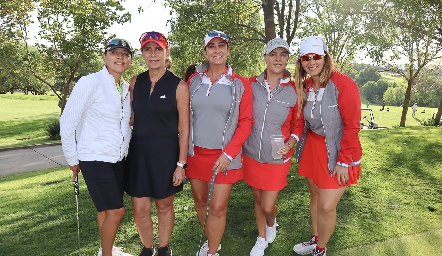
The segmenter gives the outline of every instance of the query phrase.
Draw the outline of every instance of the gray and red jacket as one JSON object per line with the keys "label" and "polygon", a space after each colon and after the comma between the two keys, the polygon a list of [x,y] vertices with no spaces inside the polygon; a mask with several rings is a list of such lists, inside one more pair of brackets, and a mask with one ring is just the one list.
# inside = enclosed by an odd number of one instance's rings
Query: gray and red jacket
{"label": "gray and red jacket", "polygon": [[286,71],[283,79],[280,79],[280,84],[269,93],[265,80],[266,78],[266,70],[260,75],[249,79],[252,85],[253,99],[253,116],[254,122],[251,134],[243,146],[243,153],[247,156],[261,163],[281,164],[291,160],[293,153],[293,148],[281,159],[273,159],[271,149],[271,135],[284,135],[286,142],[291,135],[298,141],[304,130],[304,119],[302,114],[298,119],[297,114],[298,110],[297,99],[297,95],[293,81],[290,78],[290,73]]}
{"label": "gray and red jacket", "polygon": [[[334,168],[337,164],[346,167],[358,165],[361,163],[362,149],[358,135],[360,129],[361,107],[361,103],[359,91],[357,84],[349,77],[341,73],[334,71],[326,85],[320,106],[321,120],[324,127],[325,135],[325,141],[327,149],[328,159],[328,167],[329,173],[333,172]],[[296,154],[297,162],[301,159],[302,153],[305,143],[307,131],[311,128],[306,121],[304,132],[297,145]],[[313,82],[311,78],[305,82],[307,86]]]}
{"label": "gray and red jacket", "polygon": [[[227,169],[228,170],[242,168],[241,153],[243,144],[249,136],[253,122],[252,115],[252,92],[249,81],[245,78],[233,72],[230,67],[227,68],[232,71],[227,76],[231,81],[232,99],[229,117],[224,127],[222,152],[233,158]],[[190,100],[192,103],[193,96],[197,90],[202,86],[202,77],[208,69],[208,64],[204,64],[196,67],[197,73],[195,73],[190,77],[188,81],[190,92]],[[193,157],[194,153],[193,132],[193,111],[191,107],[190,120],[190,125],[189,144],[188,155]]]}

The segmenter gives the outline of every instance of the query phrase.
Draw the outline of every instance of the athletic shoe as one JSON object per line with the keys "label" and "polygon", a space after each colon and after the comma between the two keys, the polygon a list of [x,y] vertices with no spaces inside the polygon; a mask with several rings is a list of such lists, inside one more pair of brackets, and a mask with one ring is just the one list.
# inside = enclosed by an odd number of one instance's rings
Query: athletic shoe
{"label": "athletic shoe", "polygon": [[213,254],[207,254],[207,256],[219,256],[219,254],[217,253]]}
{"label": "athletic shoe", "polygon": [[266,226],[266,239],[268,243],[272,243],[275,240],[277,232],[276,227],[277,229],[278,224],[276,223],[276,219],[275,217],[274,225],[271,227],[267,226],[267,223]]}
{"label": "athletic shoe", "polygon": [[315,247],[313,252],[312,255],[313,256],[326,256],[326,249],[324,250],[319,250]]}
{"label": "athletic shoe", "polygon": [[[123,251],[123,247],[117,247],[113,246],[112,251],[112,256],[133,256],[132,254],[126,253]],[[98,252],[97,256],[102,256],[102,248],[100,247],[98,251]]]}
{"label": "athletic shoe", "polygon": [[317,242],[315,238],[315,237],[312,236],[312,237],[309,241],[300,243],[294,246],[293,249],[296,253],[301,255],[305,255],[313,253],[314,249],[316,248]]}
{"label": "athletic shoe", "polygon": [[153,256],[155,253],[155,249],[151,248],[147,248],[143,246],[143,248],[140,254],[138,255],[141,256]]}
{"label": "athletic shoe", "polygon": [[158,256],[172,256],[172,251],[169,245],[164,246],[166,247],[159,247],[158,250]]}
{"label": "athletic shoe", "polygon": [[255,244],[250,253],[250,256],[264,256],[264,252],[267,247],[268,247],[268,243],[265,238],[260,237],[258,236]]}
{"label": "athletic shoe", "polygon": [[[207,256],[209,249],[208,244],[208,240],[206,240],[203,245],[202,245],[200,249],[196,254],[196,256]],[[221,243],[218,247],[217,251],[221,250]],[[215,256],[214,254],[213,256]]]}

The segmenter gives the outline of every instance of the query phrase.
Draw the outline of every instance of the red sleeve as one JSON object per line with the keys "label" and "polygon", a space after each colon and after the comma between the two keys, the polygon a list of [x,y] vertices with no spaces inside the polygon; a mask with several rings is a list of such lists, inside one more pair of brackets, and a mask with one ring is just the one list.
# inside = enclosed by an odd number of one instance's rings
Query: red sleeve
{"label": "red sleeve", "polygon": [[338,105],[343,123],[343,134],[341,142],[341,148],[338,153],[337,162],[348,164],[358,160],[358,156],[353,156],[354,153],[357,152],[356,148],[359,144],[359,140],[358,133],[360,130],[361,106],[361,101],[358,86],[351,78],[339,73],[333,73],[332,79],[339,91],[338,98]]}
{"label": "red sleeve", "polygon": [[248,79],[250,83],[256,82],[257,80],[257,76],[252,76],[254,77],[251,77]]}
{"label": "red sleeve", "polygon": [[298,101],[293,108],[292,117],[290,124],[291,134],[293,134],[297,135],[299,141],[304,132],[305,124],[303,114],[302,110],[299,117],[298,116]]}
{"label": "red sleeve", "polygon": [[237,79],[241,80],[245,89],[240,102],[239,111],[238,124],[232,139],[223,151],[234,159],[238,155],[241,150],[243,144],[247,139],[250,135],[253,122],[253,99],[251,86],[250,82],[246,79],[242,77],[237,76]]}
{"label": "red sleeve", "polygon": [[188,79],[186,83],[190,86],[190,85],[192,78],[198,74],[197,72],[196,72],[192,74]]}
{"label": "red sleeve", "polygon": [[[304,132],[305,124],[305,123],[303,115],[303,111],[301,111],[299,118],[298,115],[298,100],[292,110],[292,116],[291,120],[290,125],[291,134],[294,134],[298,136],[298,140],[299,140]],[[296,92],[296,88],[294,84],[294,83],[289,84],[295,89],[295,93]]]}

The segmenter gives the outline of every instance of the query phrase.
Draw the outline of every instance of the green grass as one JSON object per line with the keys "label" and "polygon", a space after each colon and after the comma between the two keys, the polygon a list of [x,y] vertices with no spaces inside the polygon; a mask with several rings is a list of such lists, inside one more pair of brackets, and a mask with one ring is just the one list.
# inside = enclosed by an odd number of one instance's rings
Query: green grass
{"label": "green grass", "polygon": [[402,77],[399,75],[395,73],[389,72],[380,72],[380,73],[383,79],[391,83],[395,83],[399,85],[400,84],[406,84],[406,80]]}
{"label": "green grass", "polygon": [[[364,151],[361,177],[358,185],[349,187],[338,206],[338,219],[336,229],[328,245],[328,255],[438,255],[442,242],[442,142],[442,128],[417,126],[413,127],[379,130],[361,131],[360,136]],[[66,168],[57,168],[42,171],[4,176],[0,179],[0,255],[45,255],[77,255],[77,224],[75,216],[75,200],[71,179],[71,172]],[[266,255],[282,256],[295,255],[292,249],[294,244],[309,238],[310,234],[308,206],[308,189],[304,180],[296,174],[296,163],[288,178],[289,184],[280,194],[278,201],[278,237],[266,251]],[[248,255],[257,235],[253,212],[253,196],[250,188],[240,181],[234,186],[229,203],[227,224],[220,253],[225,256]],[[177,194],[175,202],[176,221],[171,243],[175,255],[181,256],[194,255],[197,250],[201,229],[197,220],[189,184],[185,184],[184,192]],[[96,222],[96,213],[82,177],[80,183],[80,226],[82,255],[94,255],[99,245],[99,237]],[[128,252],[137,255],[141,247],[133,219],[130,199],[125,197],[127,211],[117,235],[116,245],[126,247]],[[155,224],[157,219],[153,212]]]}
{"label": "green grass", "polygon": [[[369,106],[373,111],[374,117],[379,126],[391,128],[399,126],[402,113],[402,107],[390,106],[385,106],[385,111],[380,111],[381,107],[380,105],[376,105],[370,104]],[[412,117],[412,111],[410,106],[407,113],[406,124],[405,122],[406,127],[421,126],[420,122],[431,118],[433,113],[437,111],[437,108],[419,107],[418,112],[415,118]],[[362,117],[367,116],[369,119],[369,111],[363,110],[362,113]],[[364,109],[366,107],[366,103],[361,105]],[[365,124],[367,124],[367,120],[363,120]],[[421,113],[422,110],[425,110],[425,113]],[[389,108],[389,112],[386,111],[387,108]]]}
{"label": "green grass", "polygon": [[45,128],[53,121],[59,118],[60,110],[58,106],[58,98],[54,96],[40,96],[17,94],[5,94],[0,96],[0,100],[2,107],[2,114],[0,118],[0,148],[16,147],[17,146],[30,145],[54,142],[53,140],[50,140],[45,131]]}

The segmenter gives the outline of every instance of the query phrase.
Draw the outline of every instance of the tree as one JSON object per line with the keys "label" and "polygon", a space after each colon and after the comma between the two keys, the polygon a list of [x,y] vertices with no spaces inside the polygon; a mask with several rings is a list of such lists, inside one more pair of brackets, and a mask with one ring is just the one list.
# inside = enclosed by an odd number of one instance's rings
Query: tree
{"label": "tree", "polygon": [[23,38],[22,29],[31,23],[30,14],[35,7],[37,1],[31,0],[4,0],[1,2],[0,15],[0,38],[5,39],[13,39],[17,40]]}
{"label": "tree", "polygon": [[433,68],[426,68],[422,70],[420,75],[416,80],[412,88],[412,93],[411,102],[418,102],[419,106],[435,107],[437,108],[442,97],[442,75],[437,71],[441,70],[440,67],[435,67]]}
{"label": "tree", "polygon": [[381,103],[383,99],[383,96],[386,90],[390,87],[390,83],[384,80],[378,80],[377,82],[371,81],[369,81],[363,85],[361,89],[361,93],[365,98],[367,100],[372,103]]}
{"label": "tree", "polygon": [[365,27],[367,20],[366,16],[371,5],[374,5],[376,1],[362,0],[307,0],[306,2],[308,15],[300,26],[302,36],[319,35],[323,37],[328,46],[331,55],[337,64],[339,69],[344,69],[348,67],[346,64],[352,61],[357,52],[361,50],[363,45],[371,40],[366,37],[369,27]]}
{"label": "tree", "polygon": [[46,0],[40,2],[37,8],[37,16],[41,29],[38,35],[38,42],[43,42],[36,45],[38,49],[43,55],[43,62],[38,62],[29,55],[30,69],[33,75],[40,81],[44,83],[51,88],[60,101],[61,112],[63,111],[67,98],[71,90],[72,85],[78,80],[80,76],[97,70],[93,60],[96,59],[98,53],[102,53],[102,49],[105,41],[111,37],[105,30],[115,23],[124,23],[130,19],[130,13],[123,13],[124,9],[121,4],[122,0]]}
{"label": "tree", "polygon": [[381,76],[378,71],[374,68],[370,66],[361,71],[356,77],[356,78],[355,82],[361,87],[369,81],[377,82],[381,77]]}
{"label": "tree", "polygon": [[174,17],[170,22],[171,30],[169,34],[169,39],[171,46],[171,54],[173,62],[172,68],[175,73],[182,75],[186,69],[190,64],[203,62],[204,34],[211,30],[221,30],[225,32],[230,36],[232,50],[228,61],[238,73],[245,76],[249,76],[259,74],[263,68],[263,61],[264,45],[260,39],[255,36],[260,33],[262,19],[259,13],[260,7],[253,0],[239,1],[186,1],[186,4],[179,0],[168,0],[167,2],[174,13]]}
{"label": "tree", "polygon": [[[386,69],[397,73],[404,78],[407,82],[400,124],[401,128],[405,126],[407,113],[410,103],[412,88],[415,82],[423,68],[440,57],[442,45],[436,33],[440,28],[442,5],[432,1],[390,0],[379,1],[382,5],[382,9],[377,12],[380,23],[384,29],[378,31],[378,34],[372,34],[371,36],[377,37],[380,43],[372,48],[371,55],[376,61],[385,65]],[[406,65],[398,65],[399,56],[406,56]],[[390,50],[393,54],[387,55],[386,50]],[[388,42],[389,47],[385,48],[385,43],[381,42]]]}
{"label": "tree", "polygon": [[395,106],[399,106],[404,102],[406,87],[406,85],[402,84],[399,85],[395,87],[390,87],[384,92],[383,97],[383,101],[386,105]]}
{"label": "tree", "polygon": [[[0,58],[0,93],[4,93],[8,92],[12,93],[16,90],[20,89],[26,94],[30,93],[35,94],[43,94],[47,92],[49,88],[47,86],[36,79],[30,73],[28,61],[26,54],[26,48],[24,44],[17,40],[5,39],[0,44],[0,52],[5,53],[6,58]],[[29,54],[35,59],[41,59],[41,55],[35,47],[29,47]]]}

